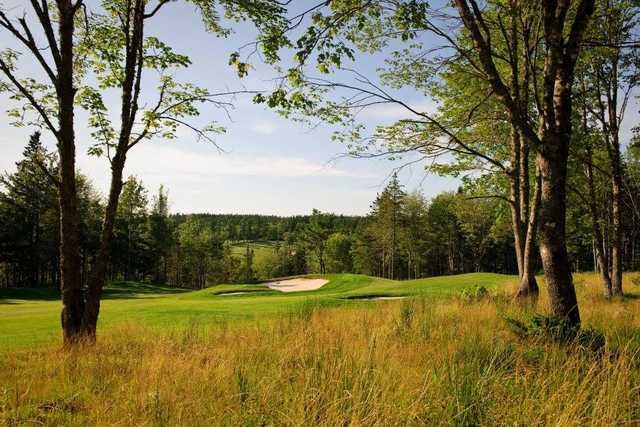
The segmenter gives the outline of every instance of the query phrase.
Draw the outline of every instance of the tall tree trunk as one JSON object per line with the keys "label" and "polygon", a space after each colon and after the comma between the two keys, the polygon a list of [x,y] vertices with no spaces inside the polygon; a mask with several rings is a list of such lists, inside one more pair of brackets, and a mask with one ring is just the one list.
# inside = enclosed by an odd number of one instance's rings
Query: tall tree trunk
{"label": "tall tree trunk", "polygon": [[73,42],[75,9],[70,0],[58,1],[60,54],[59,79],[57,90],[59,131],[58,146],[60,169],[59,201],[60,211],[60,262],[62,305],[61,321],[65,346],[77,342],[81,334],[82,315],[84,307],[84,298],[81,277],[81,265],[79,231],[80,222],[76,184],[75,160],[74,104],[76,91],[73,80],[74,52]]}
{"label": "tall tree trunk", "polygon": [[545,274],[545,281],[548,288],[551,313],[555,316],[563,319],[571,325],[580,325],[580,318],[567,250],[565,233],[566,213],[566,186],[569,133],[562,134],[549,131],[542,128],[541,143],[537,156],[537,163],[541,179],[540,217],[540,253]]}
{"label": "tall tree trunk", "polygon": [[544,28],[544,36],[546,47],[543,84],[542,109],[538,131],[539,143],[537,149],[537,165],[541,178],[540,221],[540,251],[548,289],[551,313],[565,322],[568,327],[576,328],[580,327],[580,317],[575,289],[573,283],[566,243],[566,184],[569,148],[572,134],[573,95],[572,91],[581,38],[594,11],[595,0],[580,0],[576,6],[568,37],[565,39],[565,23],[571,4],[570,2],[543,2]]}

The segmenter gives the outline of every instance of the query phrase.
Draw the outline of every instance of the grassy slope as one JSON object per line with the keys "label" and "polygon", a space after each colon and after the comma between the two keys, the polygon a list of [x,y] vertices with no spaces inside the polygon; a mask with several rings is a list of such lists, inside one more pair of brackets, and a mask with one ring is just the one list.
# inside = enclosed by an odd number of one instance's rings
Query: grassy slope
{"label": "grassy slope", "polygon": [[[106,291],[101,311],[100,328],[110,328],[117,324],[129,321],[138,321],[152,327],[182,327],[193,322],[212,322],[219,323],[231,320],[253,319],[295,312],[303,308],[311,302],[323,305],[364,304],[348,298],[371,296],[428,295],[438,296],[455,294],[466,288],[480,285],[490,288],[497,287],[513,281],[513,277],[495,274],[478,273],[453,276],[447,276],[400,282],[350,274],[328,276],[330,282],[318,291],[285,294],[275,291],[271,291],[260,285],[219,285],[202,290],[189,292],[170,288],[132,283],[119,283],[110,285]],[[1,290],[0,295],[0,348],[8,349],[49,342],[59,338],[59,316],[60,304],[57,293],[50,290]],[[223,295],[227,293],[240,291],[251,293],[238,295]]]}

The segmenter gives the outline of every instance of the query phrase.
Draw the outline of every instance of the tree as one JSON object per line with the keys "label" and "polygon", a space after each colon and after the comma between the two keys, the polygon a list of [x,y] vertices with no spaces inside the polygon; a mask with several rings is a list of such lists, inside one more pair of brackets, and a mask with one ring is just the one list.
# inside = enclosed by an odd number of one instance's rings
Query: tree
{"label": "tree", "polygon": [[7,92],[20,106],[10,112],[10,116],[16,118],[16,124],[33,124],[43,127],[52,133],[56,139],[60,166],[56,181],[59,188],[60,222],[60,277],[62,300],[61,321],[65,345],[74,344],[82,335],[82,322],[84,310],[84,295],[82,287],[79,227],[80,223],[76,183],[74,114],[77,89],[76,56],[74,41],[77,15],[84,6],[83,0],[57,0],[55,10],[50,10],[48,0],[31,0],[30,5],[46,40],[47,47],[42,49],[34,34],[34,28],[27,20],[26,13],[20,18],[12,21],[4,8],[0,6],[0,28],[31,54],[45,77],[47,83],[40,83],[37,76],[24,77],[17,75],[20,52],[7,47],[0,54],[0,71],[6,80],[0,81],[0,92]]}
{"label": "tree", "polygon": [[640,269],[640,139],[637,133],[632,143],[627,150],[625,158],[627,167],[626,169],[627,173],[625,182],[627,191],[626,192],[625,203],[629,206],[632,213],[627,219],[627,228],[628,232],[625,232],[627,247],[626,252],[628,269],[633,271]]}
{"label": "tree", "polygon": [[594,10],[594,0],[580,0],[570,16],[571,2],[544,2],[541,8],[545,48],[542,84],[538,107],[541,112],[538,131],[528,122],[523,107],[508,89],[497,71],[489,34],[483,31],[486,26],[483,13],[474,0],[456,0],[455,4],[463,22],[479,52],[481,68],[486,75],[498,97],[508,111],[510,121],[527,138],[534,142],[537,150],[537,163],[541,179],[540,218],[540,251],[549,293],[552,314],[562,319],[571,327],[580,326],[580,317],[566,248],[566,174],[572,130],[572,95],[575,67],[580,49],[580,44],[590,18]]}
{"label": "tree", "polygon": [[308,223],[301,236],[304,245],[308,251],[314,255],[319,267],[320,274],[326,274],[326,253],[327,241],[331,233],[331,229],[330,216],[314,209]]}
{"label": "tree", "polygon": [[331,234],[327,240],[327,248],[326,253],[327,263],[327,269],[329,273],[347,273],[353,271],[353,261],[351,255],[351,237],[339,232]]}
{"label": "tree", "polygon": [[497,214],[496,203],[493,199],[468,199],[464,195],[460,195],[456,200],[455,209],[455,214],[458,219],[462,233],[466,238],[471,249],[473,263],[475,272],[480,272],[483,259],[486,254],[492,239],[492,229],[496,221],[495,215]]}
{"label": "tree", "polygon": [[[122,267],[124,280],[132,280],[139,279],[141,275],[138,266],[142,260],[147,242],[145,238],[148,214],[147,210],[148,202],[148,192],[144,187],[141,180],[131,175],[124,184],[118,207],[118,211],[114,220],[115,228],[115,245],[117,249],[113,261]],[[99,250],[97,256],[103,256]],[[107,259],[105,265],[109,264]]]}
{"label": "tree", "polygon": [[429,246],[430,255],[437,267],[431,274],[455,274],[463,271],[462,236],[456,213],[456,194],[448,192],[439,194],[430,203],[427,214],[427,226],[428,238],[431,244]]}
{"label": "tree", "polygon": [[180,259],[177,267],[179,271],[179,284],[182,286],[197,289],[202,289],[207,286],[210,277],[215,271],[217,266],[216,260],[220,259],[222,255],[223,247],[222,241],[213,232],[210,228],[196,218],[190,217],[178,226],[178,232]]}
{"label": "tree", "polygon": [[0,261],[8,266],[7,281],[12,286],[27,286],[36,287],[45,284],[57,284],[57,266],[48,263],[57,259],[57,244],[59,231],[57,197],[57,189],[49,177],[57,174],[58,160],[44,148],[40,140],[40,133],[35,131],[23,152],[23,159],[16,163],[16,172],[11,174],[6,173],[0,176],[0,186],[3,190],[0,195]]}
{"label": "tree", "polygon": [[233,283],[236,279],[238,268],[238,260],[234,257],[231,243],[227,241],[224,243],[223,250],[222,258],[223,268],[223,272],[222,279],[223,283]]}
{"label": "tree", "polygon": [[[511,212],[511,224],[520,281],[517,297],[536,299],[539,292],[534,269],[536,258],[535,247],[540,189],[536,172],[532,174],[532,143],[509,119],[502,104],[495,94],[485,73],[477,73],[480,59],[467,32],[461,31],[455,39],[455,57],[447,60],[426,58],[418,51],[407,57],[394,58],[391,69],[385,72],[394,83],[418,84],[439,104],[438,113],[433,115],[436,125],[428,123],[417,129],[415,124],[402,121],[395,125],[420,132],[418,138],[413,138],[408,148],[434,158],[445,156],[445,164],[439,164],[430,169],[440,173],[459,176],[463,173],[479,176],[476,181],[492,181],[499,184],[480,192],[475,196],[506,200]],[[502,65],[496,69],[512,94],[527,115],[526,121],[534,122],[539,119],[533,100],[535,96],[530,61],[541,62],[530,54],[535,41],[540,38],[539,16],[529,11],[526,4],[510,1],[486,9],[486,29],[492,40],[492,47],[501,58]],[[415,72],[410,71],[416,61],[439,70],[425,85],[424,78],[413,79]],[[404,141],[392,141],[393,147],[402,146]],[[444,62],[439,67],[436,62]]]}
{"label": "tree", "polygon": [[[40,23],[49,48],[42,51],[25,17],[13,21],[0,8],[0,26],[32,54],[50,81],[50,85],[38,83],[36,78],[22,79],[16,74],[19,52],[7,48],[0,56],[0,69],[8,81],[0,83],[0,90],[9,92],[14,100],[23,104],[11,113],[19,124],[36,123],[24,118],[23,112],[35,111],[44,125],[58,140],[60,163],[61,243],[61,259],[63,298],[63,324],[65,343],[73,343],[81,337],[94,341],[102,291],[106,275],[114,224],[123,183],[123,172],[128,150],[142,141],[157,137],[172,138],[180,125],[190,129],[200,138],[213,142],[209,134],[221,132],[221,128],[212,125],[199,129],[189,124],[188,119],[199,114],[197,104],[210,102],[223,109],[231,106],[229,98],[234,92],[213,93],[190,84],[180,84],[171,77],[171,68],[189,66],[189,58],[174,52],[158,38],[145,36],[146,23],[172,2],[167,0],[146,1],[102,0],[100,12],[89,9],[82,1],[61,0],[57,2],[57,13],[50,12],[48,1],[32,0],[31,6]],[[111,185],[104,214],[99,253],[93,260],[88,286],[82,287],[78,234],[79,216],[75,172],[74,105],[76,99],[88,113],[96,144],[90,150],[90,154],[105,154],[111,162]],[[248,2],[238,0],[202,1],[187,1],[199,9],[207,30],[223,36],[230,32],[220,24],[220,9],[224,10],[226,18],[234,21],[251,20],[260,32],[273,33],[285,23],[280,16],[285,10],[276,0],[263,0]],[[119,129],[115,129],[110,120],[111,115],[102,98],[102,93],[112,89],[120,90],[121,99]],[[158,71],[159,83],[157,101],[146,105],[141,97],[145,71]],[[78,10],[83,10],[82,19],[76,19]],[[55,127],[53,118],[56,114],[59,122]],[[54,21],[59,25],[55,32]]]}
{"label": "tree", "polygon": [[590,122],[588,111],[588,102],[584,89],[585,84],[584,76],[580,76],[583,92],[579,98],[580,112],[580,122],[574,137],[582,141],[582,145],[574,148],[573,161],[569,163],[569,187],[575,195],[579,198],[579,202],[588,207],[591,226],[592,244],[594,259],[594,270],[599,271],[605,296],[609,298],[613,296],[611,277],[609,269],[609,254],[606,236],[607,225],[605,221],[605,212],[607,208],[601,209],[601,206],[607,206],[607,190],[600,185],[596,169],[602,170],[599,165],[603,163],[597,160],[601,157],[602,147],[599,140],[601,136]]}
{"label": "tree", "polygon": [[[216,100],[230,93],[213,93],[190,84],[182,84],[175,81],[170,72],[176,68],[187,67],[190,63],[189,58],[175,52],[157,37],[145,36],[147,24],[170,2],[163,0],[152,2],[141,0],[123,2],[119,0],[102,0],[103,14],[94,13],[88,18],[90,22],[82,49],[87,58],[88,67],[97,80],[98,88],[84,86],[79,96],[81,104],[90,114],[89,124],[95,129],[92,135],[97,142],[89,152],[96,155],[106,154],[111,164],[111,183],[103,222],[100,252],[94,263],[88,288],[83,319],[84,334],[94,340],[113,233],[114,222],[118,209],[119,197],[123,187],[123,172],[128,152],[143,141],[161,137],[168,139],[174,138],[178,127],[185,127],[195,132],[198,137],[215,144],[210,134],[221,133],[223,129],[213,124],[201,129],[188,124],[188,119],[199,114],[198,105],[209,101],[225,109],[230,105],[229,101]],[[109,118],[109,112],[103,100],[102,92],[110,89],[119,89],[121,93],[120,118],[119,130],[115,130]],[[146,109],[141,103],[143,79],[149,71],[154,71],[159,75],[158,99]],[[195,1],[196,6],[200,8],[205,27],[222,35],[225,31],[219,25],[214,3]]]}
{"label": "tree", "polygon": [[[529,121],[529,107],[499,71],[503,64],[496,61],[503,57],[489,27],[493,13],[500,19],[506,17],[501,3],[488,3],[481,8],[476,0],[455,0],[453,4],[456,16],[431,8],[423,1],[388,1],[374,2],[360,1],[320,3],[309,10],[314,24],[298,40],[297,65],[289,70],[288,79],[291,89],[283,85],[268,98],[258,96],[256,101],[282,108],[285,114],[293,110],[318,115],[333,123],[355,124],[351,116],[345,119],[345,112],[381,103],[394,103],[402,106],[414,115],[418,121],[438,130],[452,140],[457,140],[457,134],[441,123],[431,114],[419,110],[396,98],[356,70],[350,69],[352,81],[338,84],[325,78],[307,78],[304,73],[306,63],[315,60],[319,71],[326,74],[341,67],[344,61],[354,59],[356,49],[378,51],[387,45],[384,38],[376,35],[392,34],[392,38],[413,43],[418,35],[426,32],[444,41],[444,46],[434,45],[422,52],[437,59],[436,67],[445,64],[448,59],[433,54],[447,49],[467,59],[489,85],[491,93],[504,109],[508,123],[535,148],[537,169],[540,177],[540,252],[550,299],[551,312],[571,328],[580,326],[580,317],[567,253],[566,236],[566,175],[572,129],[572,109],[574,72],[584,34],[594,9],[595,0],[565,1],[545,1],[541,5],[529,4],[525,11],[537,17],[542,29],[541,36],[532,40],[535,44],[526,49],[525,63],[535,88],[533,102],[540,113],[537,127]],[[471,42],[477,55],[477,61],[468,55],[468,50],[453,37],[450,22],[462,23],[462,32]],[[343,96],[342,100],[322,102],[328,91],[337,89]],[[358,139],[363,128],[357,126],[349,132]],[[434,68],[423,67],[418,71],[423,75],[431,74]],[[543,70],[537,66],[544,62]],[[325,7],[330,11],[323,13]]]}
{"label": "tree", "polygon": [[245,252],[243,262],[243,276],[245,283],[249,283],[253,282],[254,278],[254,271],[253,267],[254,259],[254,251],[248,243],[245,248]]}
{"label": "tree", "polygon": [[404,223],[403,213],[404,205],[404,201],[406,194],[402,188],[398,178],[397,173],[394,173],[385,189],[379,194],[373,204],[371,212],[373,233],[382,251],[381,258],[382,263],[381,267],[383,277],[387,277],[393,280],[397,277],[397,270],[398,252],[401,230]]}
{"label": "tree", "polygon": [[417,192],[413,192],[404,196],[404,227],[400,244],[400,249],[404,254],[407,261],[407,278],[411,279],[412,274],[416,279],[422,276],[425,262],[424,255],[428,249],[426,242],[428,204],[423,195]]}
{"label": "tree", "polygon": [[610,167],[612,216],[611,265],[610,278],[603,278],[611,281],[611,295],[623,295],[622,282],[623,260],[623,219],[624,215],[623,196],[623,176],[622,145],[620,139],[620,129],[632,91],[637,86],[640,75],[638,70],[639,58],[636,48],[623,47],[631,41],[638,23],[640,9],[636,2],[625,0],[604,0],[599,2],[590,30],[590,40],[595,41],[597,46],[591,47],[584,58],[582,66],[582,95],[584,99],[585,114],[589,113],[597,124],[609,159]]}
{"label": "tree", "polygon": [[354,272],[357,273],[375,276],[376,275],[380,275],[379,268],[380,264],[379,257],[379,252],[376,247],[375,237],[370,233],[371,229],[368,224],[362,223],[355,231],[351,250],[351,254],[353,261]]}
{"label": "tree", "polygon": [[168,255],[172,242],[172,237],[169,220],[169,208],[168,193],[162,185],[161,185],[156,196],[154,196],[151,212],[149,216],[149,237],[151,249],[153,254],[154,274],[154,280],[159,283],[165,283],[167,279],[167,269]]}

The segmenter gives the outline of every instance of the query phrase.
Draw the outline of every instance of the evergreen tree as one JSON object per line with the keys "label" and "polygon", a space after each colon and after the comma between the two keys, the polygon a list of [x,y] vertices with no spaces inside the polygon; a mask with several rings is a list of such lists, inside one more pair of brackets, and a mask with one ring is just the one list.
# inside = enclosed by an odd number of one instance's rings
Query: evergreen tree
{"label": "evergreen tree", "polygon": [[168,255],[172,242],[172,234],[170,229],[168,192],[164,188],[164,186],[160,186],[157,194],[154,198],[149,217],[149,242],[153,260],[154,280],[159,283],[164,283],[167,279],[167,262]]}
{"label": "evergreen tree", "polygon": [[382,276],[392,279],[397,277],[398,250],[401,230],[404,223],[403,212],[405,193],[396,173],[394,173],[390,181],[383,191],[377,197],[372,206],[372,231],[382,252],[381,255],[381,266]]}

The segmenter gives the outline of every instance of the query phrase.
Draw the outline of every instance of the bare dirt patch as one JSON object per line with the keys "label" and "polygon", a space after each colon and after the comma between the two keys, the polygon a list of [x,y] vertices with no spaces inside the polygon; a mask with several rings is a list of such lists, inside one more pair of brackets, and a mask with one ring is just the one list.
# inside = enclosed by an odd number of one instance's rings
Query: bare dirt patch
{"label": "bare dirt patch", "polygon": [[266,283],[265,285],[271,289],[277,290],[283,292],[296,292],[316,290],[328,283],[328,280],[324,279],[317,279],[299,278],[294,279],[289,279],[285,280]]}

